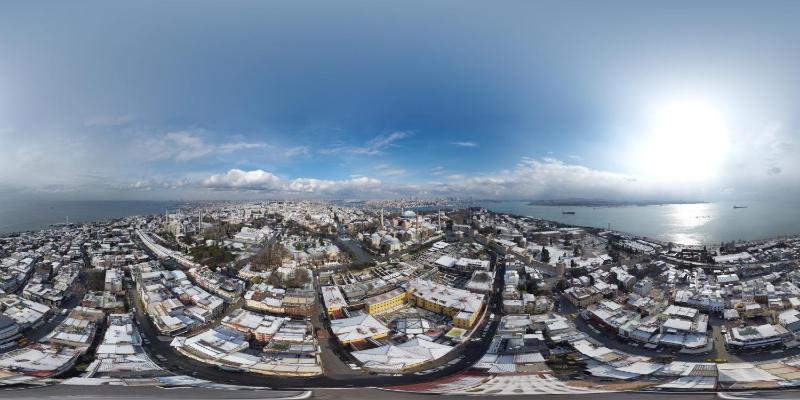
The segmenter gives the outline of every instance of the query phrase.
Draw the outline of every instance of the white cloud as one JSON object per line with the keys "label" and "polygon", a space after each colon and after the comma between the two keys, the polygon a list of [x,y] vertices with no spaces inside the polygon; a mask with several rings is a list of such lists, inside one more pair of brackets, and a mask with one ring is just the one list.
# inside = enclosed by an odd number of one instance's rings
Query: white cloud
{"label": "white cloud", "polygon": [[442,166],[437,166],[435,167],[430,169],[429,173],[432,175],[436,176],[444,174],[447,172],[446,168],[445,168]]}
{"label": "white cloud", "polygon": [[369,141],[365,146],[348,146],[338,145],[328,148],[320,150],[321,153],[326,154],[348,153],[362,155],[379,155],[384,153],[388,148],[398,146],[396,142],[409,137],[413,134],[407,131],[395,131],[388,134],[377,136]]}
{"label": "white cloud", "polygon": [[455,142],[451,142],[450,144],[455,146],[466,147],[478,147],[478,144],[474,142],[468,141],[457,141]]}
{"label": "white cloud", "polygon": [[238,151],[252,149],[262,149],[268,146],[264,143],[238,141],[218,144],[207,142],[204,132],[182,131],[177,131],[168,133],[161,138],[152,139],[146,142],[146,146],[150,149],[150,153],[157,159],[173,159],[179,162],[184,162],[211,155],[226,154],[230,154]]}
{"label": "white cloud", "polygon": [[292,158],[300,156],[305,156],[309,155],[311,150],[309,146],[294,146],[296,147],[291,147],[284,150],[283,153],[287,158]]}
{"label": "white cloud", "polygon": [[407,175],[408,171],[404,169],[400,168],[395,168],[397,169],[391,169],[385,170],[381,172],[381,175],[388,177],[399,177]]}
{"label": "white cloud", "polygon": [[[0,129],[0,193],[21,192],[40,193],[78,193],[86,197],[101,197],[112,191],[123,192],[119,197],[132,196],[134,191],[148,191],[147,196],[198,198],[210,195],[221,197],[228,195],[217,191],[267,191],[288,196],[368,198],[406,196],[451,196],[483,198],[552,198],[575,197],[622,199],[693,200],[733,199],[740,196],[785,197],[800,195],[800,157],[796,157],[799,128],[778,123],[756,129],[742,129],[731,134],[731,145],[718,176],[704,182],[658,181],[631,167],[628,175],[589,167],[578,157],[565,155],[563,161],[548,155],[544,158],[523,158],[509,170],[487,167],[487,173],[477,175],[439,165],[426,171],[435,182],[408,184],[410,171],[390,163],[367,162],[359,175],[342,175],[340,180],[300,175],[279,177],[280,163],[288,157],[305,157],[313,150],[306,146],[282,147],[234,136],[223,137],[204,130],[183,130],[147,135],[129,132],[113,137],[88,130],[84,135],[59,135],[13,128]],[[403,131],[378,136],[356,150],[364,154],[387,151],[410,135]],[[426,176],[424,166],[415,165],[414,171]],[[177,161],[175,165],[163,166],[163,160]],[[173,193],[162,193],[169,190],[181,190]]]}
{"label": "white cloud", "polygon": [[312,178],[298,178],[291,180],[286,180],[270,172],[259,170],[246,171],[238,169],[232,169],[224,174],[216,174],[209,177],[202,182],[203,187],[219,190],[246,190],[275,192],[287,195],[297,194],[304,195],[358,194],[370,190],[379,189],[382,184],[380,180],[364,176],[343,180],[328,180]]}
{"label": "white cloud", "polygon": [[795,145],[798,131],[788,129],[781,123],[772,123],[761,129],[740,132],[730,140],[736,143],[726,156],[718,184],[722,187],[729,189],[729,193],[735,196],[750,195],[757,193],[765,193],[774,197],[779,197],[789,195],[800,195],[797,183],[800,179],[800,157],[796,157]]}
{"label": "white cloud", "polygon": [[244,171],[240,169],[232,169],[224,174],[215,174],[204,180],[201,184],[205,187],[215,189],[231,189],[272,191],[281,189],[283,185],[282,180],[277,176],[267,171],[261,170]]}
{"label": "white cloud", "polygon": [[535,159],[526,157],[521,159],[514,169],[486,175],[469,177],[462,174],[451,174],[446,176],[448,183],[434,182],[423,189],[430,194],[443,195],[455,193],[468,196],[492,198],[554,198],[575,197],[598,198],[639,198],[646,196],[655,195],[654,187],[649,187],[626,175],[591,169],[580,165],[568,164],[553,158]]}
{"label": "white cloud", "polygon": [[398,177],[407,175],[408,171],[402,168],[397,168],[390,164],[386,163],[383,164],[379,164],[372,168],[379,174],[386,177]]}
{"label": "white cloud", "polygon": [[110,187],[119,190],[129,190],[150,191],[158,189],[169,189],[171,190],[183,188],[189,185],[189,181],[185,179],[170,180],[168,179],[142,179],[127,184],[113,185]]}
{"label": "white cloud", "polygon": [[321,194],[327,194],[348,193],[350,194],[363,193],[368,190],[378,189],[382,184],[380,180],[373,178],[363,176],[346,180],[324,180],[309,178],[300,178],[292,180],[288,186],[288,190],[294,192]]}
{"label": "white cloud", "polygon": [[[242,190],[264,190],[288,196],[305,197],[347,197],[352,196],[365,198],[390,197],[409,195],[450,196],[454,195],[484,198],[557,198],[572,197],[626,199],[656,198],[657,186],[644,183],[631,176],[604,171],[594,170],[581,165],[569,164],[553,158],[538,159],[522,158],[514,169],[481,176],[467,176],[463,174],[451,174],[444,176],[446,182],[433,182],[425,184],[397,184],[387,185],[375,178],[358,176],[343,180],[331,180],[312,178],[300,178],[286,180],[264,170],[246,171],[234,169],[225,174],[213,175],[203,182],[203,186],[215,189]],[[375,169],[391,170],[392,166],[388,164],[378,164]],[[665,191],[661,196],[670,194]]]}

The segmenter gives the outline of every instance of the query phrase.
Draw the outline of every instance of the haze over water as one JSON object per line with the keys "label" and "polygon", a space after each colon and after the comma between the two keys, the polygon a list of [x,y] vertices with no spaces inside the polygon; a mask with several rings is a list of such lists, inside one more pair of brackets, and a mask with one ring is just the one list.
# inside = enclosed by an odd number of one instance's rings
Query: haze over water
{"label": "haze over water", "polygon": [[172,201],[5,201],[0,203],[0,235],[15,232],[44,229],[53,224],[66,222],[68,216],[71,223],[88,222],[125,217],[134,215],[159,214],[168,209],[177,209],[181,203]]}
{"label": "haze over water", "polygon": [[[790,202],[770,201],[736,203],[749,206],[744,209],[733,209],[734,203],[671,204],[647,206],[601,207],[533,206],[526,201],[489,201],[478,204],[495,212],[518,214],[575,225],[606,228],[610,222],[612,229],[629,233],[682,244],[717,244],[722,241],[740,240],[756,240],[800,233],[800,210]],[[38,202],[0,202],[0,234],[47,228],[51,224],[65,222],[68,215],[71,222],[84,222],[146,214],[161,214],[167,209],[177,209],[186,202],[164,201],[42,201]],[[575,215],[565,215],[562,211],[574,211]]]}
{"label": "haze over water", "polygon": [[[504,202],[485,202],[480,205],[492,211],[523,215],[575,225],[605,228],[610,224],[612,229],[629,233],[682,244],[718,244],[722,241],[740,240],[756,240],[800,233],[800,211],[792,202],[769,201],[738,203],[749,208],[733,209],[734,203],[671,204],[644,206],[600,207],[534,206],[525,201],[506,201]],[[563,214],[564,211],[575,211],[574,215]]]}

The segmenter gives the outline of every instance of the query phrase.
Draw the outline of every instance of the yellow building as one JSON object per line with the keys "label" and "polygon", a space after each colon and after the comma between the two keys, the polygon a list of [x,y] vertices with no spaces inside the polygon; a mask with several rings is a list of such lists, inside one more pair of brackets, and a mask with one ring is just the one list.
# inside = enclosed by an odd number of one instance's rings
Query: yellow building
{"label": "yellow building", "polygon": [[338,286],[323,286],[321,289],[326,310],[329,316],[338,316],[342,313],[342,309],[347,307],[348,304]]}
{"label": "yellow building", "polygon": [[383,312],[393,310],[402,307],[406,302],[409,297],[407,292],[399,288],[398,288],[391,291],[366,299],[366,309],[369,314],[379,314]]}
{"label": "yellow building", "polygon": [[472,312],[462,311],[458,313],[453,318],[453,322],[455,326],[461,328],[468,329],[473,326],[479,313],[480,312]]}
{"label": "yellow building", "polygon": [[467,329],[472,327],[483,308],[485,295],[474,293],[468,291],[434,283],[430,281],[417,280],[409,283],[408,290],[409,296],[416,306],[439,314],[443,314],[453,318],[453,322],[455,326]]}

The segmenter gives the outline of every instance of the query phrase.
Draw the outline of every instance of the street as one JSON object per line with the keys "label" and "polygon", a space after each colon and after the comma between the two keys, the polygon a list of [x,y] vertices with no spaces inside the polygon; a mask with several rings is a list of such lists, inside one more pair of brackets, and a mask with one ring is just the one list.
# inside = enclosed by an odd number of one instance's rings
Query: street
{"label": "street", "polygon": [[[470,342],[464,345],[463,358],[458,358],[460,354],[455,352],[437,361],[437,365],[445,365],[439,369],[420,375],[391,376],[370,374],[349,368],[334,350],[338,346],[333,339],[320,340],[324,369],[327,375],[309,378],[259,375],[245,372],[231,373],[212,366],[201,363],[177,353],[170,345],[169,341],[160,340],[158,332],[142,308],[134,288],[128,287],[128,297],[140,334],[151,343],[144,347],[153,361],[166,370],[179,374],[184,374],[215,382],[241,385],[280,388],[338,387],[388,386],[427,382],[451,375],[463,371],[471,366],[483,356],[488,348],[499,324],[499,319],[493,320],[486,319],[476,327],[476,332],[481,332],[488,323],[488,329],[481,342]],[[500,315],[502,303],[497,296],[491,295],[489,299],[486,315],[493,313]],[[504,265],[497,263],[495,254],[491,253],[492,263],[498,270],[495,275],[496,285],[503,285]],[[317,313],[312,319],[313,327],[325,329]],[[449,365],[444,364],[454,359],[459,360]],[[163,361],[159,359],[157,355],[163,357]]]}
{"label": "street", "polygon": [[[302,399],[309,398],[325,400],[371,400],[377,398],[388,400],[405,400],[410,398],[423,400],[434,399],[442,399],[440,394],[421,394],[391,391],[369,388],[298,390],[283,391],[242,389],[234,390],[225,387],[215,388],[194,387],[190,388],[165,388],[150,386],[88,386],[54,385],[50,386],[27,388],[10,388],[0,390],[0,399],[23,399],[68,398],[115,400],[134,400],[170,398],[176,399],[214,400],[222,398],[231,400],[260,399]],[[800,390],[782,390],[780,391],[700,393],[630,392],[608,393],[594,393],[590,395],[593,400],[658,400],[662,399],[679,400],[759,400],[786,400],[800,398]],[[458,395],[448,395],[446,399],[459,400],[471,400],[485,398],[497,398],[492,396]],[[577,395],[538,395],[534,398],[543,400],[570,399]],[[529,395],[509,395],[502,398],[528,399],[535,397]]]}

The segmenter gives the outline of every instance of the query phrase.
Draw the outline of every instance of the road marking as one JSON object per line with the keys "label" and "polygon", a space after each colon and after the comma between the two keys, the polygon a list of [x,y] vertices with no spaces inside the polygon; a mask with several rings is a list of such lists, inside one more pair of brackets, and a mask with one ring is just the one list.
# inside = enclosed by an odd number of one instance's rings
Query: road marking
{"label": "road marking", "polygon": [[745,400],[743,399],[752,400],[761,400],[757,398],[749,397],[755,393],[752,392],[737,392],[736,395],[729,394],[728,392],[717,392],[717,396],[722,399],[729,400]]}

